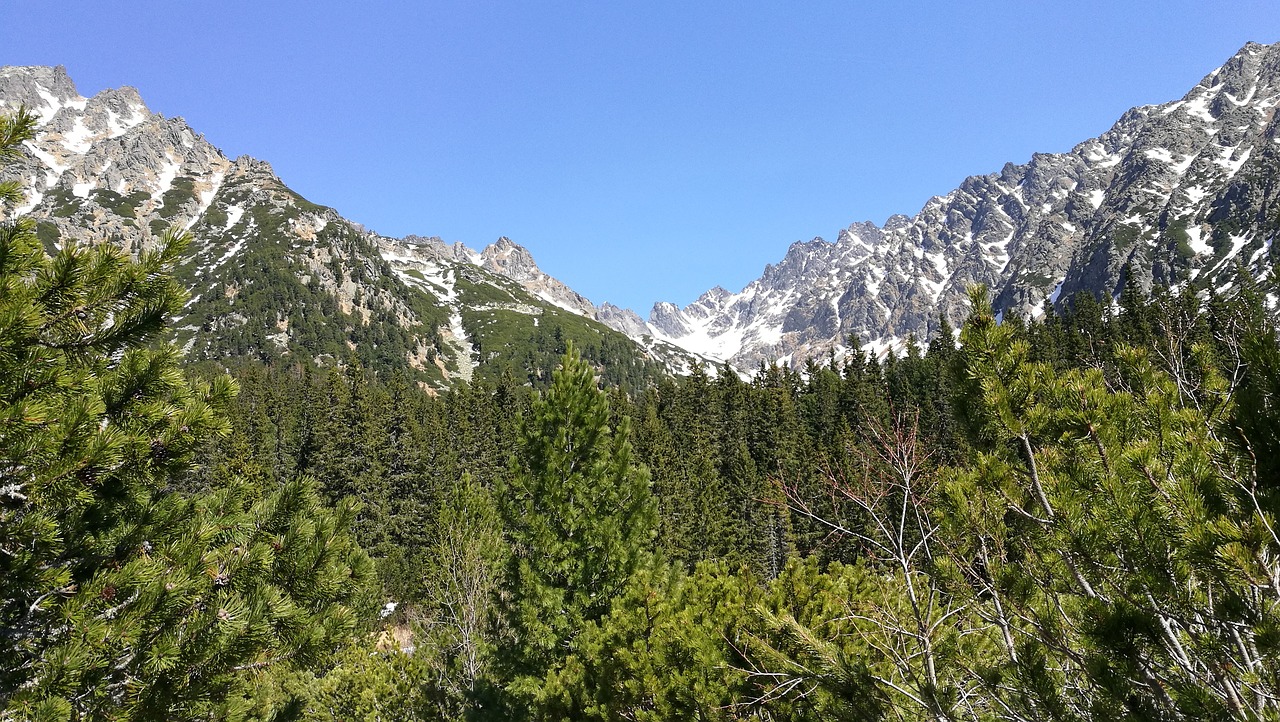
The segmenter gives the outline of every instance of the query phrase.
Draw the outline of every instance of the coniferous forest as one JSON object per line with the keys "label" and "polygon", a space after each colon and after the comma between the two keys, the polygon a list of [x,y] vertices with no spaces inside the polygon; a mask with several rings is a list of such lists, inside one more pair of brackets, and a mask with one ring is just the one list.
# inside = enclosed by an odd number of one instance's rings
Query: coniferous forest
{"label": "coniferous forest", "polygon": [[[1175,720],[1280,718],[1280,423],[1280,345],[1260,288],[1243,272],[1229,293],[1141,292],[1133,282],[1102,303],[1085,294],[1038,320],[994,316],[984,288],[973,288],[968,322],[898,356],[855,356],[795,369],[763,365],[747,380],[728,368],[624,389],[601,383],[606,375],[565,342],[557,369],[533,382],[503,374],[433,396],[408,377],[348,362],[324,367],[298,360],[189,364],[160,338],[186,297],[170,274],[187,241],[177,233],[137,259],[109,246],[68,247],[47,256],[28,221],[0,227],[0,719],[489,720]],[[10,152],[31,130],[31,117],[18,114],[0,125],[0,145]],[[22,188],[4,184],[3,202],[18,203]]]}

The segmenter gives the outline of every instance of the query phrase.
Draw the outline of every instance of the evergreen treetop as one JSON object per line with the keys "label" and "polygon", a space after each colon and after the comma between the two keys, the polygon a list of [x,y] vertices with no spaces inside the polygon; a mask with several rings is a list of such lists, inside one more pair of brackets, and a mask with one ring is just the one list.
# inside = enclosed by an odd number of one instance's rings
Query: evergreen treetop
{"label": "evergreen treetop", "polygon": [[520,421],[520,448],[499,499],[512,553],[508,574],[509,620],[516,642],[506,656],[517,694],[531,692],[552,664],[571,646],[586,622],[601,619],[631,576],[649,556],[656,519],[648,471],[633,462],[628,418],[616,429],[610,428],[608,397],[597,388],[594,371],[570,345],[546,392],[534,400],[530,413]]}

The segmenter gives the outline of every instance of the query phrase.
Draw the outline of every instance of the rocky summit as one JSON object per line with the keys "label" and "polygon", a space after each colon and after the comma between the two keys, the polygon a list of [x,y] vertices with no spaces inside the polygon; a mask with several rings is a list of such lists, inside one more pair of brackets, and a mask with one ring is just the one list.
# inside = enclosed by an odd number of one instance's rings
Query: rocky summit
{"label": "rocky summit", "polygon": [[1062,304],[1080,291],[1104,298],[1117,294],[1128,272],[1146,290],[1152,286],[1226,289],[1240,265],[1259,279],[1270,279],[1275,256],[1271,244],[1280,223],[1280,136],[1275,108],[1280,101],[1280,46],[1250,43],[1178,100],[1130,109],[1105,133],[1058,154],[1036,154],[1024,165],[1007,164],[997,173],[970,177],[950,193],[930,199],[914,217],[895,215],[882,224],[856,223],[841,231],[833,244],[820,238],[791,245],[784,258],[736,294],[715,287],[685,308],[658,302],[646,322],[631,314],[601,316],[615,327],[634,336],[642,325],[651,335],[747,370],[770,360],[797,365],[805,360],[847,353],[851,337],[868,350],[882,353],[901,346],[911,335],[922,341],[938,330],[942,318],[955,327],[968,314],[966,288],[981,283],[993,291],[997,311],[1038,316],[1047,304]]}

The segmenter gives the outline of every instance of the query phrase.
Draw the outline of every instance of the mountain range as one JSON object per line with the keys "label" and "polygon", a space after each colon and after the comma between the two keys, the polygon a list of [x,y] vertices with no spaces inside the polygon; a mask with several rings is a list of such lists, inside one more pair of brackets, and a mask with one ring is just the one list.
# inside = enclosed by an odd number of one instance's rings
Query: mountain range
{"label": "mountain range", "polygon": [[1271,245],[1280,224],[1280,130],[1275,109],[1280,101],[1280,45],[1249,44],[1176,101],[1132,108],[1102,135],[1083,141],[1066,153],[1036,154],[1024,165],[1006,164],[999,172],[969,177],[956,190],[931,198],[915,216],[895,215],[881,225],[863,221],[841,230],[834,244],[819,238],[791,245],[783,259],[735,294],[716,286],[685,308],[659,302],[646,322],[636,317],[616,326],[634,334],[638,322],[654,336],[743,368],[778,360],[793,363],[847,353],[852,336],[867,350],[899,349],[911,335],[922,341],[937,331],[943,318],[955,328],[968,315],[966,288],[978,282],[992,290],[997,311],[1035,316],[1083,291],[1104,298],[1117,294],[1129,272],[1144,290],[1189,284],[1226,290],[1240,264],[1260,280],[1270,278],[1275,256]]}
{"label": "mountain range", "polygon": [[443,389],[479,375],[511,373],[537,381],[566,340],[573,340],[611,381],[634,386],[663,374],[724,362],[748,372],[762,363],[801,364],[862,349],[885,354],[964,321],[968,287],[979,282],[990,288],[1000,313],[1036,316],[1082,292],[1111,298],[1130,277],[1141,286],[1227,290],[1241,267],[1262,281],[1272,280],[1273,240],[1280,225],[1280,46],[1249,43],[1177,101],[1129,109],[1109,130],[1063,153],[1034,155],[1027,163],[968,178],[956,189],[928,200],[917,214],[849,225],[831,243],[821,238],[792,244],[782,259],[737,293],[716,286],[687,307],[658,302],[647,319],[607,303],[598,306],[540,269],[528,251],[505,237],[479,251],[431,237],[380,235],[292,192],[264,160],[230,159],[182,120],[151,113],[136,90],[126,87],[82,97],[62,67],[0,68],[0,107],[11,111],[22,105],[39,115],[38,135],[3,173],[30,188],[26,203],[11,214],[31,217],[50,250],[70,240],[115,243],[134,251],[154,243],[169,225],[187,229],[195,239],[178,273],[192,294],[172,338],[192,359],[309,357],[323,363],[350,360],[411,374],[427,389]]}
{"label": "mountain range", "polygon": [[176,273],[192,294],[175,326],[173,340],[191,360],[308,358],[323,364],[357,361],[367,366],[411,374],[428,390],[444,389],[475,376],[508,373],[534,382],[550,368],[569,340],[612,381],[631,387],[702,361],[674,346],[651,339],[643,346],[594,319],[592,305],[541,271],[524,249],[503,238],[480,252],[424,237],[389,238],[370,231],[330,208],[310,203],[279,179],[268,163],[246,156],[231,160],[184,121],[151,112],[134,88],[109,89],[85,99],[62,67],[6,67],[0,70],[0,106],[10,112],[22,106],[38,115],[38,134],[3,172],[24,182],[28,200],[11,215],[29,217],[50,252],[68,241],[117,244],[133,252],[155,245],[171,225],[190,232],[194,242]]}

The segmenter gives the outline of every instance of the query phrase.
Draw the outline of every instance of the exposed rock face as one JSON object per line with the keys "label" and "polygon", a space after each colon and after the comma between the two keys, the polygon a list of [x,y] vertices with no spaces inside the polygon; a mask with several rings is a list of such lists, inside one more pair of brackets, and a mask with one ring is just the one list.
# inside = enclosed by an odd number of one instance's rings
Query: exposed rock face
{"label": "exposed rock face", "polygon": [[871,349],[883,351],[913,334],[922,340],[937,329],[940,314],[955,326],[967,315],[966,287],[979,282],[992,289],[997,309],[1039,316],[1045,302],[1061,303],[1080,290],[1103,296],[1118,292],[1126,265],[1144,287],[1189,283],[1224,287],[1239,262],[1261,279],[1271,272],[1280,188],[1280,140],[1275,112],[1280,99],[1280,46],[1248,45],[1178,101],[1128,110],[1109,131],[1062,154],[1036,154],[1026,165],[1007,164],[999,173],[970,177],[951,193],[930,199],[915,217],[893,216],[881,227],[868,222],[850,225],[833,244],[820,239],[792,245],[783,259],[737,294],[716,287],[683,309],[665,302],[654,305],[647,326],[653,334],[689,349],[748,369],[767,359],[799,364],[805,359],[846,352],[851,334]]}
{"label": "exposed rock face", "polygon": [[110,89],[88,99],[79,96],[63,68],[0,68],[0,107],[10,111],[22,104],[40,116],[39,135],[27,144],[28,154],[5,172],[22,178],[29,189],[27,203],[15,212],[28,213],[46,223],[44,236],[72,236],[88,241],[114,240],[136,249],[153,235],[151,226],[195,219],[211,200],[232,163],[179,118],[169,119],[151,113],[133,88]]}
{"label": "exposed rock face", "polygon": [[592,318],[596,316],[596,307],[588,300],[558,280],[541,271],[528,251],[504,236],[481,251],[479,265],[515,281],[539,298],[567,310]]}
{"label": "exposed rock face", "polygon": [[598,309],[596,313],[596,318],[603,323],[624,333],[633,338],[641,337],[650,332],[642,318],[632,310],[620,308],[605,301]]}
{"label": "exposed rock face", "polygon": [[41,116],[41,121],[47,123],[60,108],[69,103],[79,104],[84,100],[79,94],[64,67],[31,66],[0,68],[0,95],[8,108],[23,106]]}

